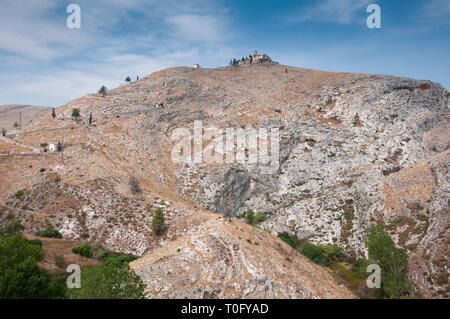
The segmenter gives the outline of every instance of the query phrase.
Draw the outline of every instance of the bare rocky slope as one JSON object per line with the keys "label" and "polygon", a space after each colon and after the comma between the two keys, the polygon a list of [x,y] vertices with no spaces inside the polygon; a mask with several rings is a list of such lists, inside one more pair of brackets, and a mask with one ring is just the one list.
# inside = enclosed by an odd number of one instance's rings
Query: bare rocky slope
{"label": "bare rocky slope", "polygon": [[[364,230],[382,220],[398,245],[407,249],[409,256],[409,273],[420,294],[426,297],[448,297],[449,223],[449,133],[448,92],[437,83],[380,75],[336,73],[290,67],[269,62],[213,69],[175,68],[160,71],[140,80],[109,91],[105,98],[97,94],[85,96],[57,109],[57,118],[53,120],[49,111],[20,131],[0,141],[0,200],[21,218],[30,232],[52,222],[68,239],[82,238],[103,243],[110,248],[147,256],[132,265],[144,276],[150,297],[198,296],[243,297],[302,297],[349,296],[343,287],[339,288],[323,269],[298,256],[288,265],[283,254],[272,241],[283,245],[275,236],[278,232],[287,231],[315,243],[337,244],[356,258],[367,253],[362,239]],[[262,174],[261,167],[244,163],[206,163],[190,164],[173,162],[171,154],[176,142],[170,138],[177,128],[193,129],[195,120],[202,120],[204,128],[211,126],[219,128],[278,128],[280,135],[280,165],[274,174]],[[260,226],[269,230],[273,235],[263,234],[235,219],[229,225],[206,211],[222,213],[225,205],[238,217],[249,208],[269,218]],[[157,206],[165,207],[168,216],[169,230],[165,237],[154,236],[149,229],[153,212]],[[280,284],[291,282],[300,269],[314,270],[325,290],[321,290],[314,283],[314,276],[295,281],[282,290]],[[64,154],[44,152],[39,149],[42,143],[56,143],[63,140],[65,145]],[[141,195],[131,195],[128,183],[130,176],[136,176],[143,190]],[[82,116],[78,123],[70,116],[73,108],[79,108]],[[156,282],[165,270],[167,283],[163,288]],[[24,195],[18,198],[13,195],[19,189],[24,189]],[[242,237],[234,227],[247,229]],[[210,261],[208,251],[217,257],[217,262]],[[180,274],[184,272],[193,274],[189,279]],[[56,174],[61,176],[61,182],[53,181]],[[87,123],[91,112],[94,124]],[[197,217],[204,221],[195,227]],[[290,269],[287,273],[281,268],[283,264]]]}
{"label": "bare rocky slope", "polygon": [[0,105],[0,130],[4,128],[9,132],[9,131],[14,129],[14,125],[16,122],[20,125],[20,113],[22,113],[22,125],[25,126],[34,119],[38,117],[49,110],[50,110],[50,107],[43,106],[25,105]]}

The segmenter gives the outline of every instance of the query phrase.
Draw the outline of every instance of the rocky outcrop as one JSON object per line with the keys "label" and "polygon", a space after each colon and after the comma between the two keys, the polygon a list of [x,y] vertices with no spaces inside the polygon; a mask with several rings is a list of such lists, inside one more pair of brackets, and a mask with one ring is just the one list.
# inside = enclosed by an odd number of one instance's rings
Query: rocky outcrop
{"label": "rocky outcrop", "polygon": [[230,222],[222,217],[208,213],[200,213],[189,217],[189,223],[196,225],[193,229],[150,254],[130,264],[131,268],[143,279],[147,286],[146,293],[149,298],[205,299],[212,298],[252,298],[356,298],[347,288],[338,285],[327,270],[311,262],[284,243],[263,231],[236,220]]}

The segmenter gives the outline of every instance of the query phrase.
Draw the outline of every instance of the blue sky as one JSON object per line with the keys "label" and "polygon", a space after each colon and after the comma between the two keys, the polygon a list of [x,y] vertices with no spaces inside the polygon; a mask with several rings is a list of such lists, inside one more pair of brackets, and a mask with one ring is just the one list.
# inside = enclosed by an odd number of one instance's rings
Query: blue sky
{"label": "blue sky", "polygon": [[[282,64],[308,68],[336,71],[391,74],[435,81],[450,89],[450,0],[319,0],[313,1],[275,0],[271,1],[257,0],[94,0],[0,0],[0,104],[27,104],[59,106],[88,93],[96,92],[102,84],[111,89],[122,83],[126,77],[142,77],[164,68],[199,63],[203,67],[225,66],[231,58],[246,56],[256,48]],[[371,2],[381,6],[381,29],[369,29],[365,23],[369,14],[365,10]],[[81,29],[68,29],[66,8],[73,2],[81,7]]]}

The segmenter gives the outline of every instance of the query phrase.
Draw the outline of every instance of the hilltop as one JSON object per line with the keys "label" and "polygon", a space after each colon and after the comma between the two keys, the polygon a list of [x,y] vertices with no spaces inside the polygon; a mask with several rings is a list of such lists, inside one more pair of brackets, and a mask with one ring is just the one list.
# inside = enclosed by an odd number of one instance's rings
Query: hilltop
{"label": "hilltop", "polygon": [[[264,273],[271,282],[292,282],[298,293],[273,289],[272,298],[298,297],[351,296],[323,269],[301,256],[294,257],[289,269],[294,274],[302,269],[310,269],[310,275],[297,282],[281,268],[271,273],[264,265],[286,265],[286,249],[276,235],[284,230],[312,243],[336,244],[355,258],[366,255],[363,236],[366,229],[378,222],[383,222],[398,245],[408,250],[410,278],[423,296],[448,296],[448,193],[449,140],[448,93],[441,85],[432,82],[381,75],[338,73],[290,67],[268,61],[213,69],[179,67],[159,71],[139,80],[108,91],[105,97],[98,94],[87,95],[56,109],[56,119],[47,111],[7,139],[0,140],[0,198],[7,210],[14,210],[31,234],[51,223],[67,238],[98,242],[113,250],[133,253],[145,257],[133,263],[133,267],[149,278],[148,291],[153,297],[174,296],[198,296],[198,287],[203,295],[213,292],[217,296],[238,298],[250,291],[249,297],[262,297],[257,278]],[[193,129],[194,121],[201,121],[204,127],[232,128],[259,127],[277,128],[280,133],[280,166],[273,175],[262,174],[259,167],[240,163],[198,164],[175,163],[170,159],[175,143],[170,137],[177,128]],[[151,283],[163,273],[145,272],[156,265],[165,271],[182,260],[186,261],[184,270],[200,278],[204,271],[213,277],[187,291],[180,289],[183,282],[178,275],[164,277],[168,282],[162,293]],[[229,225],[212,213],[224,213],[225,203],[232,207],[233,216],[240,216],[249,208],[268,217],[260,226],[273,234],[264,233],[235,218]],[[152,214],[157,207],[165,208],[169,226],[168,233],[162,237],[153,235],[150,228]],[[64,142],[64,153],[45,151],[44,144]],[[141,194],[132,194],[129,185],[130,176],[136,177],[142,190]],[[219,264],[207,262],[210,257],[223,262],[225,281],[216,278],[223,271],[215,268]],[[70,116],[74,107],[80,110],[81,118],[77,121]],[[220,288],[223,283],[231,284],[234,279],[241,288]],[[320,285],[328,292],[324,293],[313,282],[321,277]],[[259,246],[249,245],[247,239],[259,241]],[[24,189],[23,197],[14,196],[18,189]],[[204,267],[197,270],[196,260]],[[172,269],[171,273],[179,274],[180,269]],[[236,259],[226,261],[227,254]],[[245,234],[239,235],[240,228],[245,229]]]}

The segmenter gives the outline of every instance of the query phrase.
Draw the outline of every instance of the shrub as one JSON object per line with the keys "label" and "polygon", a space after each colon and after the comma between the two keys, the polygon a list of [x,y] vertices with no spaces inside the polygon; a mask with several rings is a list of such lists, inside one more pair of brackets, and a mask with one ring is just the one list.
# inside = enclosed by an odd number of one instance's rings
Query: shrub
{"label": "shrub", "polygon": [[31,239],[33,240],[28,240],[28,243],[32,245],[39,246],[37,247],[42,247],[42,241],[38,239]]}
{"label": "shrub", "polygon": [[46,169],[45,168],[41,168],[40,171],[42,173],[46,171]]}
{"label": "shrub", "polygon": [[248,209],[245,215],[245,219],[247,223],[251,225],[254,224],[255,218],[254,212],[250,209]]}
{"label": "shrub", "polygon": [[50,225],[45,229],[37,232],[35,235],[41,237],[51,238],[55,238],[62,239],[63,238],[61,234],[60,234],[58,230],[54,229],[53,225]]}
{"label": "shrub", "polygon": [[379,225],[369,228],[364,239],[367,246],[369,255],[369,261],[380,266],[381,270],[381,288],[376,291],[377,296],[383,298],[387,297],[392,299],[399,298],[410,293],[412,286],[407,277],[406,269],[408,262],[407,256],[404,249],[395,248],[395,244],[390,236],[384,229],[383,225],[379,224]]}
{"label": "shrub", "polygon": [[256,223],[260,223],[266,221],[267,219],[266,215],[258,214],[256,214],[255,217],[255,221]]}
{"label": "shrub", "polygon": [[17,233],[0,241],[0,299],[24,299],[47,298],[63,298],[66,292],[65,280],[59,279],[50,275],[48,271],[38,266],[37,262],[42,259],[44,255],[40,247],[32,244],[22,235]]}
{"label": "shrub", "polygon": [[110,252],[106,249],[99,245],[95,245],[91,247],[92,249],[92,256],[93,258],[101,260],[107,256]]}
{"label": "shrub", "polygon": [[65,269],[67,267],[67,263],[64,257],[65,256],[55,256],[55,264],[56,264],[58,268]]}
{"label": "shrub", "polygon": [[315,263],[327,267],[331,265],[331,264],[340,260],[344,257],[344,255],[339,247],[330,245],[315,245],[311,243],[306,243],[300,248],[299,252]]}
{"label": "shrub", "polygon": [[11,220],[15,218],[15,216],[14,212],[11,211],[7,213],[6,218],[9,220]]}
{"label": "shrub", "polygon": [[62,181],[61,180],[61,179],[60,175],[56,175],[53,180],[56,182]]}
{"label": "shrub", "polygon": [[158,235],[162,235],[164,232],[166,228],[165,223],[164,213],[162,209],[160,208],[159,208],[155,211],[155,215],[153,216],[152,223],[151,227],[154,233]]}
{"label": "shrub", "polygon": [[129,263],[138,259],[138,257],[131,254],[117,253],[108,252],[106,256],[102,258],[103,263],[106,265],[110,265],[118,267],[124,267],[128,266]]}
{"label": "shrub", "polygon": [[0,238],[1,238],[13,235],[16,233],[21,232],[19,231],[24,230],[24,227],[19,221],[15,220],[10,223],[5,227],[0,228]]}
{"label": "shrub", "polygon": [[128,75],[125,80],[125,81],[129,83],[130,81],[131,83],[131,79]]}
{"label": "shrub", "polygon": [[278,234],[278,237],[293,248],[296,249],[300,246],[301,242],[294,233],[292,235],[286,232],[283,232]]}
{"label": "shrub", "polygon": [[256,214],[250,209],[248,209],[245,215],[245,219],[247,223],[251,225],[256,224],[263,222],[267,220],[267,217],[264,215],[260,214]]}
{"label": "shrub", "polygon": [[144,297],[144,292],[145,286],[140,277],[130,270],[128,264],[119,265],[118,263],[106,263],[96,266],[85,266],[82,271],[81,275],[83,279],[81,289],[72,289],[70,292],[70,298],[75,299],[140,299]]}
{"label": "shrub", "polygon": [[87,258],[91,258],[92,256],[92,252],[91,247],[86,243],[81,244],[81,245],[73,247],[72,250],[73,253],[78,254]]}
{"label": "shrub", "polygon": [[19,198],[20,197],[24,194],[24,191],[21,189],[19,190],[15,193],[15,197]]}

